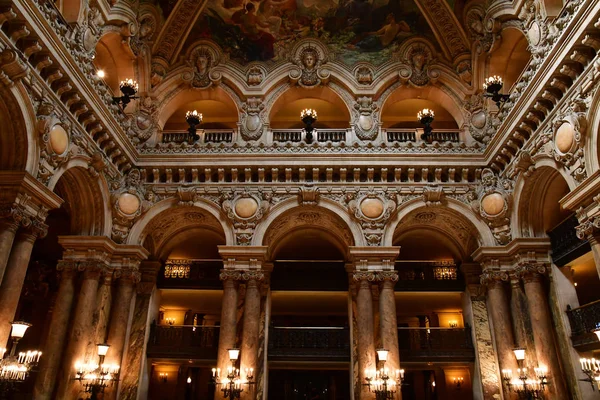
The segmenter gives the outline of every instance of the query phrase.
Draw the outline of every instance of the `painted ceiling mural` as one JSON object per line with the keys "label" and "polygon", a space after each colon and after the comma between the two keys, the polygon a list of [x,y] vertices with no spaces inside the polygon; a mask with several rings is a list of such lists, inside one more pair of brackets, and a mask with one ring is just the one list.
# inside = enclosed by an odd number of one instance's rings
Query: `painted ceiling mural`
{"label": "painted ceiling mural", "polygon": [[[425,17],[414,0],[212,0],[208,0],[202,14],[195,22],[184,44],[184,50],[200,39],[211,39],[227,52],[231,59],[243,64],[253,61],[276,62],[287,59],[290,50],[296,41],[308,37],[317,38],[328,45],[332,53],[349,66],[361,61],[378,65],[389,59],[403,41],[416,36],[426,38],[436,46],[437,41]],[[177,0],[158,0],[158,4],[166,20],[175,6]],[[460,5],[454,0],[447,0],[450,8],[455,9]]]}

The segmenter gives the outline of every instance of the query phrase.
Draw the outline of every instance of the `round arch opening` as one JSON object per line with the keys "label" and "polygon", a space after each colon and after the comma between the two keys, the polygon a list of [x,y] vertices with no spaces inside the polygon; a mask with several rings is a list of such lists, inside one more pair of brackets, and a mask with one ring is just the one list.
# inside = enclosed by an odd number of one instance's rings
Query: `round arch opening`
{"label": "round arch opening", "polygon": [[102,78],[111,89],[115,95],[120,96],[120,91],[119,86],[120,82],[126,79],[135,79],[134,62],[131,54],[126,48],[122,42],[122,38],[117,32],[112,32],[104,35],[99,41],[96,46],[95,53],[95,57],[93,61],[95,67],[97,71],[101,71],[104,75]]}
{"label": "round arch opening", "polygon": [[517,81],[527,66],[531,58],[531,54],[528,48],[529,43],[523,32],[515,28],[507,28],[501,32],[501,41],[500,45],[492,54],[488,61],[488,76],[496,75],[502,77],[504,83],[503,92],[508,94],[511,88]]}

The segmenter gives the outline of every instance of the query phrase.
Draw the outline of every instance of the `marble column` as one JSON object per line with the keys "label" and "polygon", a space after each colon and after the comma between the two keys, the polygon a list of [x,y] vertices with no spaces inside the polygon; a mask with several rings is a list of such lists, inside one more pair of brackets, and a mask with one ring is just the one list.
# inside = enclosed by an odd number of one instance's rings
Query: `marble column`
{"label": "marble column", "polygon": [[18,221],[11,217],[7,217],[0,222],[0,283],[2,282],[5,271],[11,250],[19,224]]}
{"label": "marble column", "polygon": [[[399,352],[397,319],[395,298],[394,291],[394,287],[398,279],[398,275],[396,271],[387,271],[378,273],[378,278],[381,282],[380,286],[379,299],[380,331],[382,347],[389,351],[386,366],[394,375],[396,369],[400,369],[400,361]],[[398,391],[396,399],[401,399],[401,391]]]}
{"label": "marble column", "polygon": [[97,344],[103,343],[107,343],[107,329],[110,313],[112,296],[111,291],[112,287],[114,270],[110,269],[104,270],[100,280],[99,288],[96,297],[96,306],[93,313],[92,322],[94,329],[94,334],[90,335],[86,349],[85,360],[91,360],[97,358]]}
{"label": "marble column", "polygon": [[[139,280],[139,273],[133,269],[128,269],[120,272],[120,276],[117,282],[117,287],[113,305],[111,311],[110,322],[108,332],[107,343],[111,346],[106,357],[107,364],[115,364],[121,366],[123,362],[123,356],[131,308],[132,299],[135,290],[135,286]],[[118,391],[116,386],[106,390],[104,398],[106,400],[116,399]]]}
{"label": "marble column", "polygon": [[590,244],[597,272],[600,277],[600,234],[596,232],[592,233],[594,234],[589,234],[587,237],[588,243]]}
{"label": "marble column", "polygon": [[370,370],[376,368],[375,357],[374,334],[373,329],[374,323],[372,293],[370,288],[371,284],[370,282],[374,280],[374,274],[370,272],[355,272],[353,278],[358,284],[356,300],[357,306],[357,331],[359,382],[361,389],[359,399],[370,399],[372,396],[368,387],[363,385],[366,381],[365,369]]}
{"label": "marble column", "polygon": [[[247,279],[243,319],[242,344],[240,354],[240,368],[242,379],[245,379],[245,370],[251,368],[255,371],[259,371],[259,362],[263,361],[258,359],[259,351],[259,339],[261,319],[261,293],[259,285],[264,278],[264,274],[260,271],[247,271],[242,275]],[[253,388],[246,388],[240,397],[243,399],[255,399],[255,394]]]}
{"label": "marble column", "polygon": [[62,373],[59,379],[58,395],[57,398],[65,399],[76,398],[81,388],[79,384],[72,381],[72,377],[75,363],[79,361],[92,361],[97,362],[97,358],[90,360],[84,360],[86,349],[90,336],[94,334],[94,328],[92,323],[100,277],[105,268],[104,264],[98,261],[86,261],[79,264],[79,268],[83,270],[83,279],[80,287],[76,305],[73,316],[71,332],[62,363]]}
{"label": "marble column", "polygon": [[[222,270],[220,277],[223,282],[223,292],[220,327],[219,332],[218,357],[217,367],[226,372],[227,367],[231,365],[229,358],[228,350],[236,346],[237,309],[238,299],[238,281],[241,275],[238,271],[234,271]],[[221,395],[221,391],[216,391],[217,398]]]}
{"label": "marble column", "polygon": [[33,393],[33,398],[41,400],[50,400],[53,393],[60,363],[63,353],[75,291],[76,262],[70,261],[60,261],[57,268],[61,273],[60,283],[55,303],[53,308],[49,330],[43,350],[43,357],[41,358]]}
{"label": "marble column", "polygon": [[144,391],[142,379],[142,370],[144,366],[149,323],[149,313],[151,297],[156,285],[157,274],[162,263],[155,261],[143,261],[140,266],[141,278],[141,282],[137,284],[137,289],[128,343],[127,352],[124,358],[121,368],[121,380],[119,396],[119,400],[137,400],[139,392],[143,395]]}
{"label": "marble column", "polygon": [[[492,323],[496,346],[496,351],[498,358],[500,370],[511,369],[515,375],[518,367],[513,350],[516,347],[513,334],[513,327],[511,321],[511,313],[508,302],[507,295],[507,290],[505,280],[509,277],[505,274],[501,273],[501,275],[487,281],[487,307]],[[505,391],[505,397],[516,399],[516,393]]]}
{"label": "marble column", "polygon": [[0,347],[6,347],[10,335],[11,327],[11,323],[14,319],[28,267],[35,240],[39,237],[43,237],[47,232],[47,226],[36,220],[29,227],[18,232],[9,257],[6,270],[0,288]]}
{"label": "marble column", "polygon": [[533,335],[538,364],[547,366],[549,370],[549,383],[548,388],[551,398],[560,399],[568,399],[569,397],[557,352],[557,348],[554,335],[554,327],[549,309],[548,298],[543,285],[542,274],[545,273],[545,267],[540,264],[528,264],[523,266],[517,267],[517,272],[523,279],[528,305],[531,322],[533,329]]}

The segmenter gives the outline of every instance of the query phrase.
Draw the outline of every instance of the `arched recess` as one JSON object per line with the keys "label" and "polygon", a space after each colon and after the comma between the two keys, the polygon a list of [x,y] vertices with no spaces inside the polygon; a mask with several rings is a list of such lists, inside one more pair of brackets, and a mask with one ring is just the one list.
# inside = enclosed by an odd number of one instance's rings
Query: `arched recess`
{"label": "arched recess", "polygon": [[235,245],[233,229],[222,214],[217,206],[207,201],[199,201],[190,206],[180,206],[178,199],[170,198],[156,204],[144,214],[132,227],[127,240],[127,244],[144,244],[152,254],[158,254],[164,249],[169,249],[166,239],[180,232],[190,229],[207,229],[214,232],[224,239],[226,245]]}
{"label": "arched recess", "polygon": [[274,129],[281,129],[302,128],[304,126],[300,119],[300,112],[304,109],[308,108],[317,110],[318,119],[315,125],[318,128],[349,128],[351,119],[349,108],[342,98],[334,91],[326,86],[316,88],[308,89],[300,87],[292,87],[279,96],[272,105],[269,115],[270,127]]}
{"label": "arched recess", "polygon": [[122,80],[129,79],[135,79],[134,59],[131,53],[123,42],[122,36],[116,32],[109,32],[103,35],[97,44],[95,51],[94,65],[98,71],[104,72],[104,80],[114,93],[120,95],[119,88],[119,84]]}
{"label": "arched recess", "polygon": [[595,105],[590,111],[588,118],[588,132],[589,138],[586,139],[584,154],[588,176],[592,174],[600,168],[600,91],[597,91],[590,104]]}
{"label": "arched recess", "polygon": [[36,173],[39,155],[37,140],[35,136],[35,114],[28,97],[24,91],[20,83],[9,89],[3,86],[0,90],[0,97],[3,99],[0,102],[0,121],[5,122],[0,125],[0,170],[24,170],[35,176]]}
{"label": "arched recess", "polygon": [[538,166],[530,176],[518,182],[515,192],[515,202],[517,206],[515,210],[514,226],[518,228],[518,234],[522,237],[546,237],[548,232],[573,213],[571,211],[562,209],[558,201],[570,192],[569,184],[557,169],[550,166]]}
{"label": "arched recess", "polygon": [[203,114],[202,128],[223,129],[236,129],[239,118],[239,110],[233,98],[224,89],[217,87],[208,89],[204,90],[187,89],[183,90],[178,93],[164,105],[160,112],[158,122],[160,127],[164,130],[175,130],[179,131],[186,130],[188,126],[185,119],[185,112],[195,110]]}
{"label": "arched recess", "polygon": [[528,49],[529,42],[523,32],[516,28],[510,27],[505,29],[501,33],[501,41],[499,46],[492,52],[487,61],[486,69],[487,71],[487,76],[491,76],[496,75],[502,77],[504,83],[504,87],[503,91],[506,93],[510,91],[511,87],[515,84],[529,63],[532,55]]}
{"label": "arched recess", "polygon": [[434,128],[448,129],[461,128],[465,121],[460,106],[455,100],[445,92],[438,88],[433,86],[428,86],[423,88],[401,87],[395,90],[386,98],[382,107],[381,115],[382,127],[387,128],[399,126],[403,128],[414,128],[423,126],[417,120],[417,113],[424,108],[429,108],[434,110],[435,115]]}
{"label": "arched recess", "polygon": [[[316,229],[328,234],[342,253],[346,254],[349,246],[366,246],[361,227],[350,216],[347,211],[337,203],[328,199],[321,198],[318,205],[306,206],[299,206],[297,198],[290,198],[275,205],[269,212],[266,218],[257,225],[252,240],[252,245],[258,246],[263,245],[270,246],[282,241],[287,234],[297,228]],[[278,244],[268,250],[271,255],[277,250]]]}
{"label": "arched recess", "polygon": [[61,206],[69,216],[71,225],[70,229],[71,235],[92,236],[109,235],[111,222],[108,187],[101,179],[92,177],[85,167],[76,165],[72,162],[70,166],[60,170],[50,182],[50,188],[66,201]]}
{"label": "arched recess", "polygon": [[385,228],[383,240],[383,246],[393,246],[398,235],[420,226],[446,235],[453,245],[455,255],[460,253],[463,260],[470,255],[471,250],[481,246],[495,246],[496,242],[488,226],[481,220],[474,213],[468,206],[454,199],[446,198],[443,206],[427,206],[422,199],[416,199],[402,204]]}

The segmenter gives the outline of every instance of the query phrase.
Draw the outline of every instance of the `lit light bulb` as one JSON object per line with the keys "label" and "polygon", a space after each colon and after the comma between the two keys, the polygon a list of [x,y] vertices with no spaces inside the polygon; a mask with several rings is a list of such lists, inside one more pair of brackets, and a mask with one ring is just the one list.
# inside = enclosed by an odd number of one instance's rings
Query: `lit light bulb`
{"label": "lit light bulb", "polygon": [[100,69],[101,70],[98,70],[96,74],[97,74],[97,77],[102,78],[104,78],[106,76],[105,71]]}

